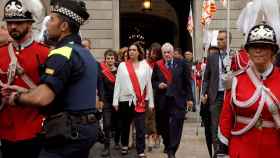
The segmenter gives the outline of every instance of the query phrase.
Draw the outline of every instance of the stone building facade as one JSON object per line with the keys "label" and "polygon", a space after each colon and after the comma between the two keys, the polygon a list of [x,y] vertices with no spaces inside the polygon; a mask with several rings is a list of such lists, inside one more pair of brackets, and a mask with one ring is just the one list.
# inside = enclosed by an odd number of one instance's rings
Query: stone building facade
{"label": "stone building facade", "polygon": [[[140,0],[85,0],[87,4],[87,7],[90,13],[90,19],[82,28],[81,34],[83,38],[88,38],[92,40],[93,55],[98,58],[102,57],[105,50],[111,48],[117,50],[119,49],[121,41],[120,34],[121,15],[128,13],[138,13],[147,15],[152,15],[156,17],[160,17],[166,19],[175,24],[175,30],[177,26],[176,15],[176,11],[171,5],[167,3],[167,0],[152,0],[152,10],[149,12],[143,12],[141,3],[143,2]],[[240,47],[244,41],[242,35],[238,30],[236,26],[236,21],[239,15],[242,8],[244,7],[248,0],[231,0],[231,30],[233,37],[231,46],[235,48]],[[202,1],[200,0],[193,0],[194,15],[195,27],[195,37],[194,44],[195,54],[196,58],[201,58],[203,55],[202,50],[202,40],[203,32],[199,24],[200,20]],[[226,28],[226,9],[222,7],[219,1],[216,1],[218,8],[217,12],[212,22],[211,21],[210,29],[222,29]],[[177,45],[178,41],[178,31],[174,31],[174,44]],[[47,9],[49,0],[43,0]],[[1,19],[3,14],[2,9],[0,9]],[[1,4],[1,8],[3,8],[3,4]],[[153,31],[151,29],[151,34]]]}

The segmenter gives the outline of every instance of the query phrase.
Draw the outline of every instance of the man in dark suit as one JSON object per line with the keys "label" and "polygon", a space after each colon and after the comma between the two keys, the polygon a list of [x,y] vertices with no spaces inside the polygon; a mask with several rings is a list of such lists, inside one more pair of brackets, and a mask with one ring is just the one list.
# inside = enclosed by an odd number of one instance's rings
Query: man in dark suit
{"label": "man in dark suit", "polygon": [[161,111],[157,113],[161,115],[161,120],[160,131],[159,131],[163,138],[163,142],[165,146],[165,151],[168,155],[168,158],[175,158],[175,154],[179,146],[182,134],[183,127],[186,108],[191,109],[193,105],[192,91],[191,86],[191,71],[189,66],[185,60],[181,59],[174,59],[174,50],[173,46],[169,43],[165,43],[162,48],[163,59],[157,62],[154,68],[152,76],[152,80],[153,88],[155,91],[155,100],[157,101],[156,105],[158,106],[156,109]]}
{"label": "man in dark suit", "polygon": [[[209,54],[206,67],[204,74],[204,78],[202,86],[203,86],[202,90],[202,94],[201,98],[202,104],[206,105],[207,100],[209,103],[209,108],[211,120],[211,126],[212,140],[214,147],[214,151],[216,154],[217,148],[217,142],[218,126],[219,118],[223,103],[225,86],[226,81],[224,76],[226,72],[226,66],[224,62],[224,59],[227,54],[226,52],[227,46],[227,32],[222,30],[223,31],[219,31],[218,35],[217,40],[216,42],[211,42],[211,48],[217,48],[218,52]],[[214,157],[216,157],[215,154]]]}

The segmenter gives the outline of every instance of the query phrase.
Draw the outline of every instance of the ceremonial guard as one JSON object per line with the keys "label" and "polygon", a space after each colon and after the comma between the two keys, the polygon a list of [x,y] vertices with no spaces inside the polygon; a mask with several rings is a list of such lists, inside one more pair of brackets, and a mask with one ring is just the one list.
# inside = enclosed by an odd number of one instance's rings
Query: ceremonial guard
{"label": "ceremonial guard", "polygon": [[279,157],[280,153],[280,118],[279,114],[280,96],[279,82],[280,78],[280,70],[272,65],[273,57],[279,48],[276,42],[276,35],[273,28],[265,23],[263,23],[253,27],[249,33],[245,47],[249,54],[249,57],[252,62],[247,69],[233,78],[231,90],[226,92],[225,100],[220,118],[219,129],[218,135],[220,143],[218,151],[218,156],[223,156],[228,154],[230,158],[248,158]]}
{"label": "ceremonial guard", "polygon": [[[104,62],[99,63],[100,69],[100,75],[99,73],[100,78],[99,87],[102,87],[100,88],[99,88],[101,92],[100,99],[102,101],[100,109],[102,109],[103,117],[103,127],[105,135],[105,138],[104,149],[101,155],[101,156],[105,157],[110,156],[110,141],[112,126],[112,116],[114,108],[112,107],[114,89],[116,77],[117,69],[115,63],[117,60],[117,53],[110,49],[104,52]],[[117,124],[116,120],[113,121]],[[116,113],[114,110],[114,114],[116,115]],[[118,128],[117,125],[114,127]],[[119,118],[114,118],[117,119]]]}
{"label": "ceremonial guard", "polygon": [[[7,92],[1,94],[8,99],[13,108],[33,107],[44,108],[46,112],[46,118],[43,125],[44,129],[44,144],[43,149],[40,154],[40,158],[88,158],[90,150],[96,139],[97,120],[95,115],[96,111],[95,102],[96,102],[97,68],[97,63],[89,51],[81,46],[81,39],[79,35],[80,26],[89,18],[85,3],[81,1],[71,0],[52,0],[50,10],[50,20],[47,27],[48,38],[56,42],[55,48],[49,54],[41,78],[39,86],[28,91],[22,91],[16,87],[12,86],[8,86],[3,90]],[[18,90],[15,92],[10,92],[10,90]],[[7,95],[8,91],[11,94]]]}
{"label": "ceremonial guard", "polygon": [[[32,25],[35,20],[34,16],[38,17],[38,15],[43,7],[42,7],[41,3],[33,3],[33,1],[29,1],[9,0],[4,7],[4,20],[7,25],[7,29],[13,42],[8,43],[0,48],[0,83],[1,87],[5,87],[5,85],[12,85],[24,91],[35,87],[39,84],[40,76],[39,77],[40,70],[48,55],[48,47],[34,41],[32,35]],[[16,107],[10,106],[8,101],[1,97],[0,126],[0,137],[2,144],[1,149],[4,158],[15,158],[20,157],[37,158],[42,146],[40,139],[37,136],[40,131],[41,133],[43,117],[39,112],[39,109],[35,107],[29,106]],[[32,2],[31,6],[26,4]]]}

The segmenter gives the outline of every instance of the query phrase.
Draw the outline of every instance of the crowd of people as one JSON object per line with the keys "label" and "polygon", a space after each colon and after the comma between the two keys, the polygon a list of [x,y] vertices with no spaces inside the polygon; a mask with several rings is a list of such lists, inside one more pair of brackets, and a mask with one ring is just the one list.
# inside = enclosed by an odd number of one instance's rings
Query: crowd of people
{"label": "crowd of people", "polygon": [[109,49],[104,52],[104,58],[98,62],[91,54],[92,44],[89,38],[82,40],[79,34],[80,27],[90,16],[83,1],[71,0],[51,0],[50,11],[43,40],[39,42],[34,40],[32,33],[32,26],[35,19],[30,5],[18,0],[9,0],[4,7],[4,20],[7,25],[0,28],[0,81],[1,91],[0,124],[1,151],[4,158],[26,157],[31,158],[88,158],[92,146],[98,141],[100,136],[104,136],[101,157],[111,157],[112,142],[115,150],[119,150],[121,155],[127,155],[134,144],[139,158],[147,157],[145,150],[147,141],[148,152],[163,144],[164,148],[163,152],[167,154],[168,158],[175,158],[181,140],[186,112],[200,110],[200,114],[205,131],[205,136],[210,157],[219,158],[227,157],[236,158],[279,157],[280,153],[280,137],[279,133],[280,125],[280,93],[278,83],[280,76],[277,37],[273,27],[266,23],[257,24],[249,32],[244,48],[237,51],[230,50],[227,41],[231,42],[231,34],[221,29],[205,50],[208,56],[200,61],[194,61],[192,51],[183,52],[180,48],[176,48],[169,42],[161,44],[156,42],[147,47],[142,39],[134,39],[130,41],[129,45],[117,51]]}
{"label": "crowd of people", "polygon": [[[150,151],[156,146],[160,145],[160,135],[163,138],[164,150],[170,157],[174,157],[180,143],[185,115],[188,107],[191,109],[193,105],[192,78],[191,65],[185,59],[179,58],[175,58],[175,52],[174,48],[170,43],[166,43],[162,46],[158,43],[153,43],[149,49],[145,50],[141,42],[137,41],[132,43],[129,47],[125,47],[119,50],[119,55],[114,51],[109,49],[104,54],[104,61],[99,64],[100,70],[98,88],[99,102],[97,107],[103,111],[103,123],[106,140],[102,154],[104,156],[110,156],[110,133],[114,133],[115,150],[120,148],[119,141],[121,137],[121,155],[127,155],[129,147],[129,134],[132,133],[131,126],[135,127],[136,135],[135,139],[137,154],[141,157],[145,157],[145,141],[146,135],[148,140],[148,150]],[[167,63],[171,65],[167,67]],[[170,106],[171,104],[175,107]]]}

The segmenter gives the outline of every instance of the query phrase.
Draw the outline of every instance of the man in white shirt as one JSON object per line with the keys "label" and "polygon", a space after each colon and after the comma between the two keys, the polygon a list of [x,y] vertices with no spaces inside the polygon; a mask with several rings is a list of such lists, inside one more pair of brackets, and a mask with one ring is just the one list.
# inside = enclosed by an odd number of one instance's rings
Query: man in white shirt
{"label": "man in white shirt", "polygon": [[[211,130],[214,149],[214,152],[218,151],[217,150],[217,139],[218,141],[217,135],[219,118],[221,111],[223,103],[225,86],[226,80],[225,81],[226,66],[224,62],[223,61],[227,54],[227,32],[224,30],[220,30],[217,37],[217,45],[212,45],[211,47],[219,48],[219,52],[215,53],[209,55],[207,59],[207,63],[204,75],[202,94],[202,95],[201,99],[203,104],[206,104],[207,100],[209,101],[209,109],[211,117]],[[231,34],[230,37],[231,39]]]}

